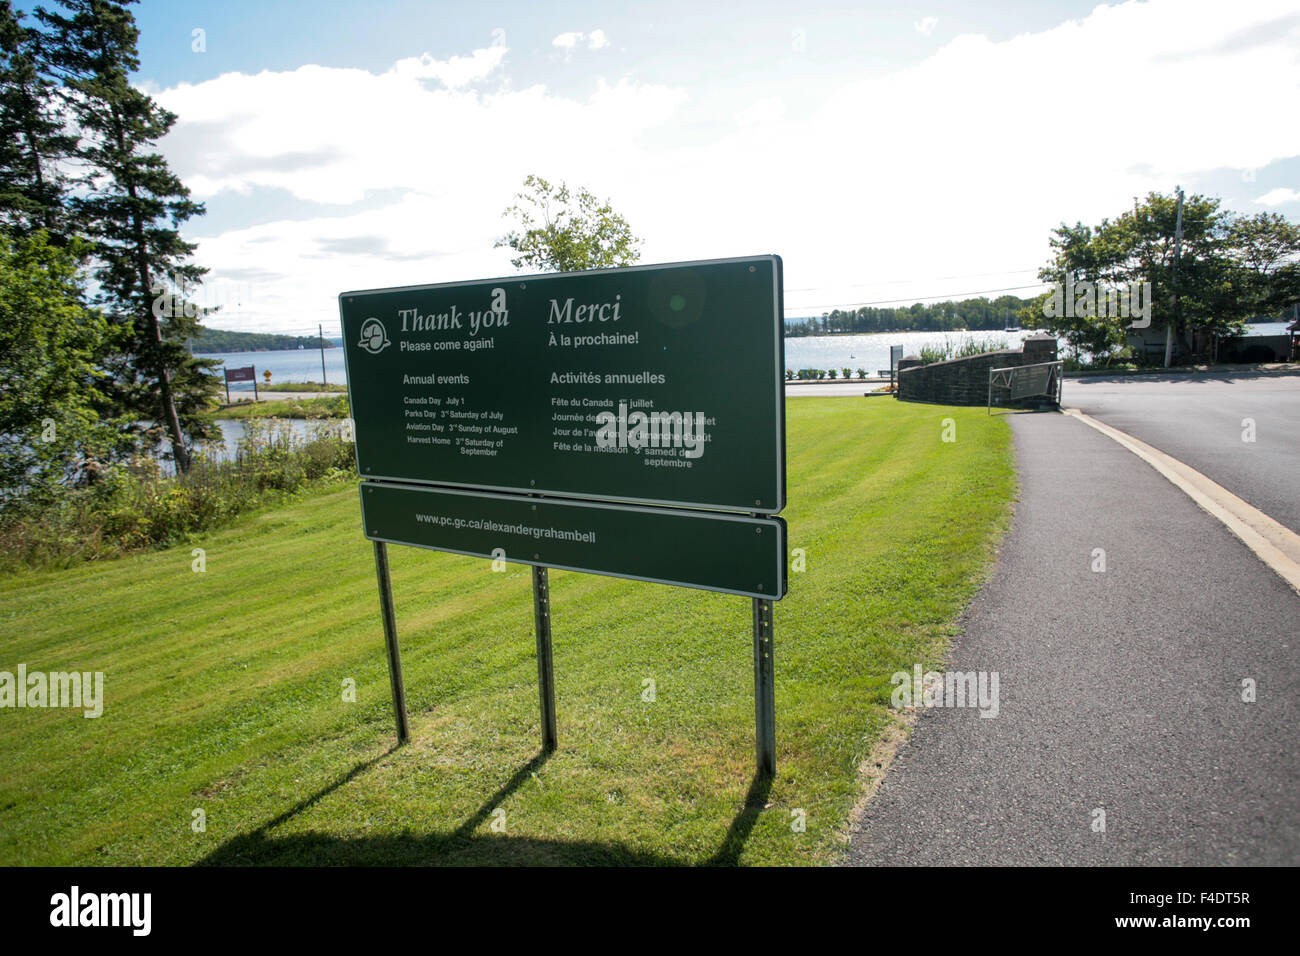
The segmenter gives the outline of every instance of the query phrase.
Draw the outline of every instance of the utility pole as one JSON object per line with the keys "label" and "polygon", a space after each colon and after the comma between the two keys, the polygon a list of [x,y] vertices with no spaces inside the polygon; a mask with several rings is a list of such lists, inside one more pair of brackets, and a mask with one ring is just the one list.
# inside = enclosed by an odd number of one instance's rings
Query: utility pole
{"label": "utility pole", "polygon": [[1173,345],[1174,326],[1177,320],[1178,310],[1177,273],[1180,255],[1182,236],[1182,214],[1184,198],[1183,191],[1180,186],[1176,188],[1177,194],[1177,206],[1174,245],[1174,255],[1171,279],[1171,314],[1166,321],[1166,333],[1164,367],[1169,368],[1171,364]]}
{"label": "utility pole", "polygon": [[327,385],[325,358],[325,341],[323,335],[323,326],[318,322],[318,329],[320,345],[322,369],[322,386]]}

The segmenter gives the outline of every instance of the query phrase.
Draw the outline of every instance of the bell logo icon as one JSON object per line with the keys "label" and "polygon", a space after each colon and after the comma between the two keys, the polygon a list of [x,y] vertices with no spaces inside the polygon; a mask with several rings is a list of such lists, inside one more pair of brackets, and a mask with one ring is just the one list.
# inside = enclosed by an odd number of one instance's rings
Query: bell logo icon
{"label": "bell logo icon", "polygon": [[361,329],[359,347],[372,354],[378,354],[391,344],[383,324],[379,319],[372,317],[365,320]]}

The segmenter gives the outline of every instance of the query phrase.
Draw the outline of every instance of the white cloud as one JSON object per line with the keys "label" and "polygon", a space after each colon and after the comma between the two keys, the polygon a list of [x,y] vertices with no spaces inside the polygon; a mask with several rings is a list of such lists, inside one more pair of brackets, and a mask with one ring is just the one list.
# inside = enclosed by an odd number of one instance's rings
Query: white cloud
{"label": "white cloud", "polygon": [[[214,325],[236,328],[289,328],[320,321],[336,325],[336,295],[344,289],[403,283],[418,275],[430,280],[510,272],[507,253],[493,248],[494,239],[509,228],[501,213],[530,171],[590,187],[602,195],[625,196],[621,177],[610,178],[607,169],[635,169],[647,133],[669,120],[685,98],[681,92],[657,85],[602,81],[583,99],[557,97],[539,85],[512,91],[505,82],[492,89],[461,89],[469,76],[484,78],[505,53],[494,47],[490,61],[481,52],[440,63],[424,58],[401,61],[384,74],[309,66],[285,73],[228,74],[200,84],[186,84],[155,94],[160,103],[183,117],[162,145],[174,168],[200,200],[261,187],[283,189],[298,199],[321,204],[357,203],[373,192],[399,191],[404,198],[370,211],[268,223],[201,240],[197,259],[211,270],[211,282],[233,281],[252,286],[240,313],[228,308],[214,318]],[[591,136],[565,132],[600,129],[600,149],[593,149]],[[456,87],[429,86],[430,77]]]}
{"label": "white cloud", "polygon": [[780,97],[769,97],[757,101],[736,114],[736,124],[745,127],[780,121],[785,115],[785,103]]}
{"label": "white cloud", "polygon": [[[1300,114],[1295,68],[1300,37],[1272,26],[1294,9],[1287,0],[1238,0],[1229,6],[1196,0],[1099,6],[1084,19],[996,43],[981,35],[960,35],[912,66],[832,86],[787,84],[780,98],[740,97],[735,110],[707,110],[686,88],[602,80],[586,95],[561,95],[541,85],[512,89],[506,52],[403,61],[384,73],[311,66],[288,72],[229,75],[156,93],[181,119],[161,147],[198,199],[273,186],[309,203],[352,204],[381,189],[406,197],[367,211],[329,209],[308,220],[268,223],[201,241],[199,258],[216,279],[253,282],[254,311],[246,319],[220,315],[216,324],[269,329],[337,322],[336,294],[344,289],[486,277],[510,272],[507,253],[491,246],[507,226],[500,214],[529,172],[586,186],[612,201],[644,239],[650,263],[776,251],[786,259],[787,314],[798,315],[849,303],[998,288],[1034,282],[1031,272],[938,282],[926,277],[1033,270],[1045,262],[1050,229],[1063,221],[1095,222],[1128,208],[1133,196],[1186,186],[1215,170],[1259,169],[1300,152],[1300,128],[1277,117]],[[1295,201],[1295,192],[1272,191],[1260,203]]]}
{"label": "white cloud", "polygon": [[1300,190],[1285,188],[1277,188],[1255,199],[1253,202],[1268,206],[1275,206],[1293,202],[1300,201]]}
{"label": "white cloud", "polygon": [[449,88],[457,88],[485,78],[499,67],[507,49],[503,44],[476,50],[468,57],[454,56],[446,61],[438,61],[426,53],[419,57],[400,60],[394,65],[392,72],[402,77],[437,79]]}
{"label": "white cloud", "polygon": [[914,27],[917,32],[927,36],[932,33],[938,22],[938,18],[933,16],[927,16],[914,23]]}
{"label": "white cloud", "polygon": [[599,50],[609,46],[609,40],[604,30],[597,28],[588,33],[578,32],[567,32],[559,34],[552,39],[552,45],[564,51],[564,57],[566,61],[570,59],[574,50],[585,41],[588,50]]}

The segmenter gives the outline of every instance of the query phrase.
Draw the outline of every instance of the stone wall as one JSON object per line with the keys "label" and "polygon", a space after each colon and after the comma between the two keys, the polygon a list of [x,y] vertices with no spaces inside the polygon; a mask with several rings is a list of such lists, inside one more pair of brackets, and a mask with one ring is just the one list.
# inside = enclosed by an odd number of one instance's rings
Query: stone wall
{"label": "stone wall", "polygon": [[[1026,340],[1024,350],[1003,350],[902,369],[898,375],[898,398],[902,400],[952,405],[985,406],[988,401],[989,371],[993,369],[1042,363],[1056,360],[1056,340],[1050,339],[1050,346],[1035,336]],[[999,405],[1012,404],[1017,407],[1054,407],[1056,401],[1042,396],[1008,403],[1005,388]]]}

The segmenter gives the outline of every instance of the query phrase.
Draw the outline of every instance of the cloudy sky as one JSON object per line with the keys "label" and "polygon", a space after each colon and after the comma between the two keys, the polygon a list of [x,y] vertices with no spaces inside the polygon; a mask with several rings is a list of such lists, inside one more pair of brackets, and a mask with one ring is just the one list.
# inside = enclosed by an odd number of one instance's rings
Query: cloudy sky
{"label": "cloudy sky", "polygon": [[1209,192],[1239,212],[1276,211],[1300,220],[1300,11],[1294,0],[1155,0],[1108,5],[1068,0],[910,3],[826,2],[454,3],[372,0],[145,2],[136,8],[142,65],[137,82],[180,118],[160,147],[208,212],[184,229],[211,273],[207,301],[226,304],[209,324],[241,330],[337,331],[337,293],[350,289],[493,277],[515,271],[493,240],[508,228],[501,214],[529,172],[588,188],[611,201],[645,240],[643,262],[662,262],[775,252],[785,260],[787,316],[816,314],[834,307],[1032,288],[1054,225],[1118,214],[1150,190]]}

